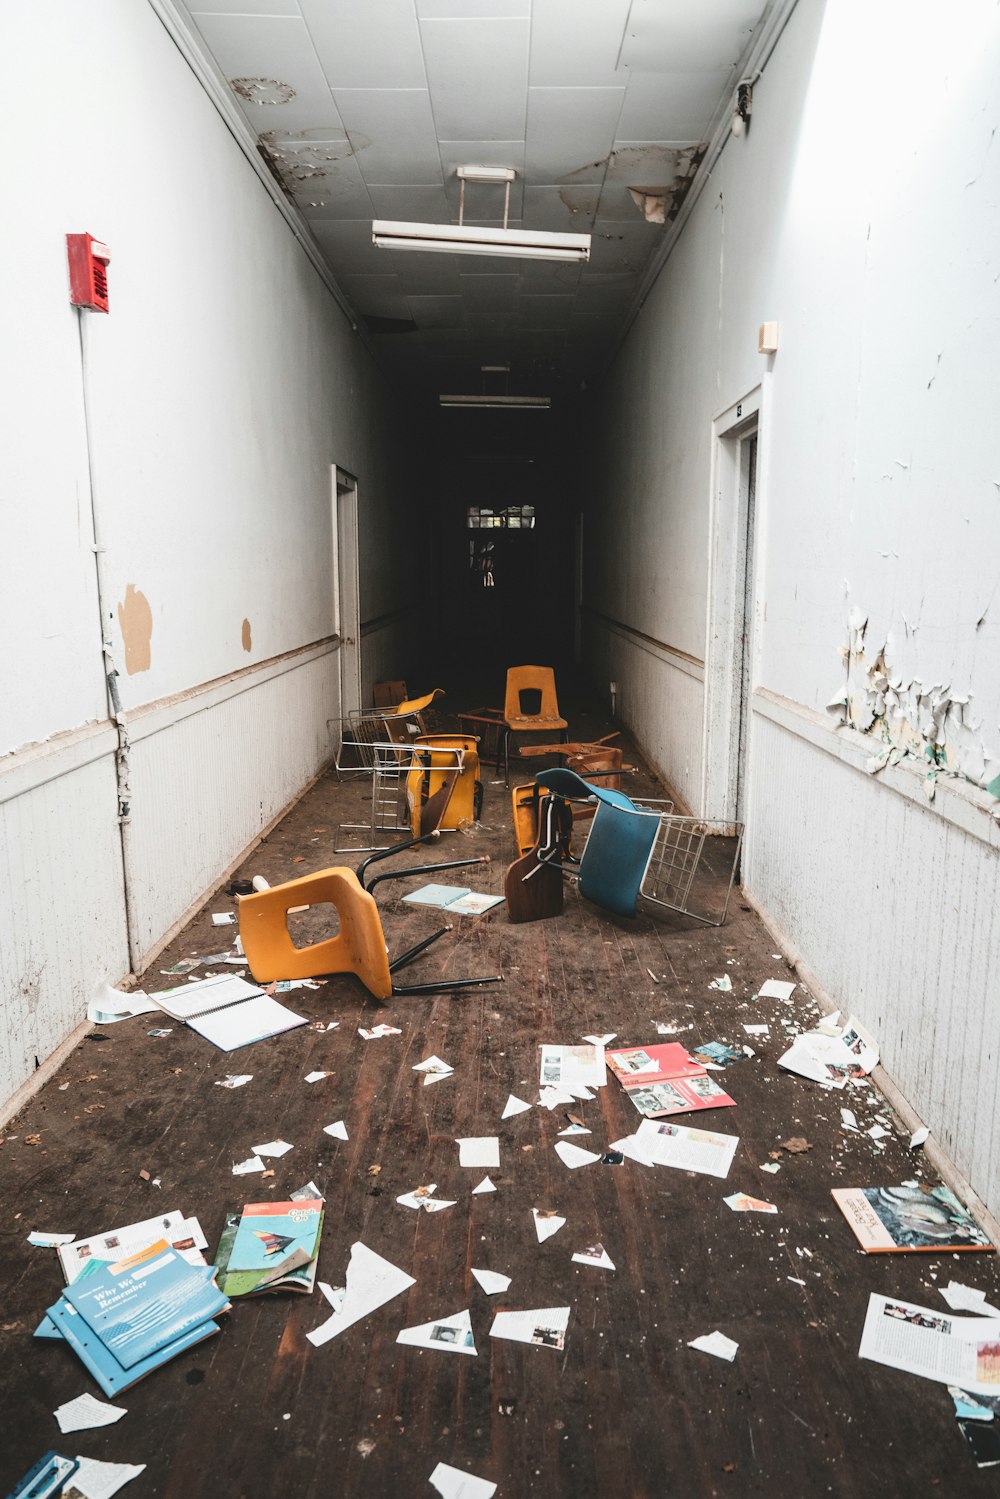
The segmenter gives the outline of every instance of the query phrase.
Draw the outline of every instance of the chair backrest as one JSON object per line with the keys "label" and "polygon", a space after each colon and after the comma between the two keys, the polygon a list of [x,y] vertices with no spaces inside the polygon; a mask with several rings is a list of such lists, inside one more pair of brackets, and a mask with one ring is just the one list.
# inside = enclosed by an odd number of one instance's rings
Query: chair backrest
{"label": "chair backrest", "polygon": [[[480,778],[478,740],[474,735],[419,735],[414,741],[413,764],[407,775],[406,794],[413,836],[428,833],[436,827],[452,831],[475,819],[476,785]],[[427,823],[426,808],[433,798],[444,790],[448,793],[443,797],[433,827]]]}
{"label": "chair backrest", "polygon": [[632,917],[636,916],[639,891],[651,857],[661,820],[659,814],[620,804],[605,797],[599,801],[589,836],[580,863],[579,888],[582,895],[596,904],[617,914]]}
{"label": "chair backrest", "polygon": [[[550,667],[529,665],[509,668],[507,672],[504,715],[506,721],[536,719],[551,721],[560,717],[556,692],[554,670]],[[540,693],[540,705],[537,711],[527,714],[521,707],[521,693],[525,691],[533,691]]]}
{"label": "chair backrest", "polygon": [[[330,973],[353,972],[376,999],[389,1000],[393,989],[383,931],[374,898],[364,890],[353,870],[335,866],[238,899],[240,937],[250,971],[258,982],[313,977]],[[290,907],[329,903],[336,908],[341,926],[337,936],[300,948],[292,942],[286,921]]]}

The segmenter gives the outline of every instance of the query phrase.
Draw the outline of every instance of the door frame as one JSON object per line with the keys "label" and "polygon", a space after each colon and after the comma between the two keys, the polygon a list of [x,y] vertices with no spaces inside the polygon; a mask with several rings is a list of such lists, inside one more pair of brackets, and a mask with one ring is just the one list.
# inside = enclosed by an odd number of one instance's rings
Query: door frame
{"label": "door frame", "polygon": [[333,620],[333,630],[339,641],[340,711],[342,719],[346,720],[350,712],[362,706],[359,550],[358,545],[358,480],[345,469],[333,464],[332,473]]}
{"label": "door frame", "polygon": [[[709,540],[703,752],[702,815],[735,823],[739,780],[740,715],[743,710],[743,633],[749,658],[748,696],[751,700],[756,683],[760,625],[761,527],[764,468],[763,385],[759,385],[717,415],[712,424],[712,464],[709,515]],[[747,542],[748,500],[745,469],[746,439],[757,434],[754,486],[753,533]],[[744,750],[743,782],[748,785],[750,701],[746,705],[748,734]]]}

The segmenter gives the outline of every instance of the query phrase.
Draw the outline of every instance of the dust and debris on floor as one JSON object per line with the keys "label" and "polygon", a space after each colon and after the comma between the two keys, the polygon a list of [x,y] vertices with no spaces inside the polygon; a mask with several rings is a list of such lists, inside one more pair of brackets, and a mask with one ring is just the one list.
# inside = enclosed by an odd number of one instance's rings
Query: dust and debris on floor
{"label": "dust and debris on floor", "polygon": [[[476,915],[446,913],[452,928],[419,959],[421,980],[500,972],[502,984],[375,1002],[351,975],[279,986],[266,998],[298,1019],[232,1051],[139,998],[121,1021],[122,993],[106,985],[91,1003],[92,1030],[2,1135],[0,1383],[4,1431],[0,1486],[7,1493],[40,1461],[82,1460],[63,1492],[169,1496],[293,1494],[631,1496],[992,1494],[996,1414],[1000,1401],[1000,1276],[960,1209],[883,1093],[862,1016],[826,1017],[737,888],[722,928],[663,911],[611,917],[567,886],[561,916],[513,925],[502,901]],[[66,1267],[144,1252],[112,1231],[149,1220],[162,1224],[178,1278],[218,1328],[110,1396],[64,1335],[35,1336],[50,1311],[75,1326],[101,1269],[69,1282]],[[332,772],[319,780],[198,915],[143,976],[145,992],[253,981],[238,940],[237,894],[364,857],[334,852],[339,828],[365,820],[371,784]],[[485,766],[482,818],[400,864],[490,855],[461,878],[477,895],[502,896],[504,870],[515,858],[510,795]],[[440,925],[441,911],[405,899],[422,876],[381,887],[377,899],[390,952],[413,947]],[[227,1264],[219,1283],[278,1270],[283,1289],[235,1295],[221,1315],[203,1261]],[[574,733],[594,739],[610,727],[585,703],[574,711]],[[688,1099],[684,1113],[640,1112],[658,1088]],[[261,1265],[245,1270],[230,1255],[239,1234],[254,1234]],[[670,796],[642,769],[623,784],[630,796]],[[291,916],[293,939],[313,940],[316,911]]]}

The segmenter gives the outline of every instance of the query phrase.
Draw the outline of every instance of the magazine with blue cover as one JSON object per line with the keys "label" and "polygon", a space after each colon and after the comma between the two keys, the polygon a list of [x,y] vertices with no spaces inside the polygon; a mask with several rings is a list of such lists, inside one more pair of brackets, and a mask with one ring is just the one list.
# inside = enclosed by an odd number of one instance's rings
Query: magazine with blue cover
{"label": "magazine with blue cover", "polygon": [[47,1318],[54,1326],[56,1331],[73,1349],[106,1396],[112,1397],[119,1394],[184,1351],[219,1331],[218,1324],[211,1320],[198,1324],[179,1337],[128,1368],[122,1366],[67,1300],[61,1299],[48,1309]]}
{"label": "magazine with blue cover", "polygon": [[162,1239],[150,1247],[106,1266],[97,1273],[66,1288],[63,1294],[121,1366],[129,1369],[226,1309],[229,1303],[203,1268],[191,1266]]}

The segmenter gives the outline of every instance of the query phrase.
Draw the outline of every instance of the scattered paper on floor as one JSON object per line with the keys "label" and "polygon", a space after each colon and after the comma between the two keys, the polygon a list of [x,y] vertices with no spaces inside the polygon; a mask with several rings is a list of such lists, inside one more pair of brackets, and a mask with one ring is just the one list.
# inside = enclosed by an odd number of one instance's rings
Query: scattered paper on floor
{"label": "scattered paper on floor", "polygon": [[987,1302],[985,1292],[953,1280],[945,1287],[939,1288],[942,1296],[953,1310],[969,1311],[983,1316],[1000,1317],[1000,1311]]}
{"label": "scattered paper on floor", "polygon": [[329,1071],[313,1071],[304,1076],[304,1081],[309,1084],[313,1084],[328,1077],[333,1076],[333,1073]]}
{"label": "scattered paper on floor", "polygon": [[429,1482],[444,1499],[491,1499],[498,1489],[496,1484],[441,1462],[439,1462],[430,1476]]}
{"label": "scattered paper on floor", "polygon": [[564,1046],[547,1044],[540,1047],[539,1087],[556,1087],[573,1092],[577,1090],[602,1087],[606,1085],[607,1076],[603,1045]]}
{"label": "scattered paper on floor", "polygon": [[570,1124],[564,1129],[558,1132],[560,1136],[588,1135],[592,1132],[583,1125],[577,1124]]}
{"label": "scattered paper on floor", "polygon": [[396,1340],[398,1344],[465,1354],[475,1356],[477,1351],[474,1344],[470,1312],[464,1311],[399,1331]]}
{"label": "scattered paper on floor", "polygon": [[[647,1119],[640,1123],[635,1134],[641,1153],[655,1164],[717,1177],[723,1179],[728,1176],[739,1142],[739,1137],[658,1120]],[[624,1142],[616,1142],[615,1149],[624,1149]]]}
{"label": "scattered paper on floor", "polygon": [[229,1089],[235,1089],[244,1086],[252,1080],[253,1075],[249,1074],[233,1075],[231,1074],[226,1076],[222,1079],[216,1080],[215,1085]]}
{"label": "scattered paper on floor", "polygon": [[344,1121],[337,1121],[323,1128],[323,1132],[334,1138],[347,1141],[349,1137]]}
{"label": "scattered paper on floor", "polygon": [[291,1143],[277,1139],[266,1143],[252,1146],[252,1149],[257,1156],[265,1156],[278,1158],[282,1157],[294,1148]]}
{"label": "scattered paper on floor", "polygon": [[266,1169],[264,1162],[260,1157],[255,1155],[239,1163],[234,1163],[232,1169],[233,1176],[240,1176],[262,1172]]}
{"label": "scattered paper on floor", "polygon": [[468,1137],[456,1139],[459,1149],[459,1166],[485,1169],[500,1169],[499,1137]]}
{"label": "scattered paper on floor", "polygon": [[530,1109],[532,1105],[518,1098],[514,1095],[510,1093],[501,1116],[502,1120],[515,1116]]}
{"label": "scattered paper on floor", "polygon": [[146,1464],[136,1465],[105,1462],[77,1455],[76,1459],[79,1465],[71,1480],[72,1489],[79,1491],[86,1499],[109,1499],[125,1485],[146,1470]]}
{"label": "scattered paper on floor", "polygon": [[757,1212],[775,1214],[779,1211],[777,1206],[764,1200],[758,1199],[740,1191],[722,1199],[730,1209],[737,1212]]}
{"label": "scattered paper on floor", "polygon": [[114,1424],[127,1414],[127,1410],[99,1400],[89,1393],[85,1393],[63,1404],[53,1412],[61,1432],[67,1433],[79,1430],[96,1428]]}
{"label": "scattered paper on floor", "polygon": [[608,1255],[602,1244],[598,1243],[572,1255],[572,1260],[576,1262],[590,1265],[614,1271],[616,1267]]}
{"label": "scattered paper on floor", "polygon": [[957,1317],[894,1298],[871,1293],[858,1356],[947,1385],[956,1385],[973,1394],[1000,1394],[997,1348],[1000,1343],[1000,1318]]}
{"label": "scattered paper on floor", "polygon": [[612,1040],[616,1039],[617,1033],[607,1033],[603,1035],[587,1035],[582,1038],[584,1041],[596,1047],[604,1047],[610,1044]]}
{"label": "scattered paper on floor", "polygon": [[370,1029],[358,1028],[358,1033],[364,1040],[369,1040],[391,1035],[402,1035],[401,1029],[392,1026],[385,1023],[381,1023]]}
{"label": "scattered paper on floor", "polygon": [[511,1278],[498,1272],[472,1267],[471,1272],[485,1293],[489,1295],[501,1294],[507,1290],[511,1283]]}
{"label": "scattered paper on floor", "polygon": [[567,1219],[550,1211],[533,1208],[532,1212],[536,1234],[539,1243],[544,1242],[560,1230],[566,1223]]}
{"label": "scattered paper on floor", "polygon": [[358,1321],[369,1315],[416,1283],[414,1278],[358,1241],[351,1246],[351,1255],[346,1274],[346,1286],[342,1298],[332,1286],[321,1282],[321,1290],[331,1304],[341,1303],[328,1320],[305,1335],[314,1346],[322,1346]]}
{"label": "scattered paper on floor", "polygon": [[45,1247],[50,1248],[74,1242],[76,1235],[72,1233],[52,1233],[37,1231],[32,1231],[28,1236],[27,1242],[35,1247]]}
{"label": "scattered paper on floor", "polygon": [[454,1068],[434,1054],[419,1064],[415,1064],[412,1070],[424,1073],[424,1087],[453,1074]]}
{"label": "scattered paper on floor", "polygon": [[569,1306],[518,1311],[501,1311],[496,1313],[490,1331],[491,1337],[560,1350],[564,1348],[570,1310]]}
{"label": "scattered paper on floor", "polygon": [[740,1345],[717,1330],[710,1334],[701,1336],[688,1342],[687,1346],[694,1349],[705,1352],[719,1358],[732,1362]]}
{"label": "scattered paper on floor", "polygon": [[433,1196],[436,1191],[436,1183],[419,1187],[411,1192],[397,1196],[396,1202],[414,1210],[424,1210],[432,1213],[456,1205],[454,1201],[438,1199]]}
{"label": "scattered paper on floor", "polygon": [[101,983],[95,989],[87,1008],[87,1019],[92,1025],[105,1026],[144,1014],[159,1011],[160,1007],[141,990],[126,992],[114,988],[106,983]]}
{"label": "scattered paper on floor", "polygon": [[554,1150],[566,1166],[570,1169],[574,1169],[594,1163],[600,1160],[600,1155],[573,1145],[566,1141],[559,1141],[555,1143]]}
{"label": "scattered paper on floor", "polygon": [[783,981],[769,978],[762,986],[758,992],[757,998],[773,998],[781,1000],[786,1000],[790,998],[797,986],[796,982]]}
{"label": "scattered paper on floor", "polygon": [[486,1176],[472,1191],[470,1195],[478,1195],[490,1193],[497,1191],[497,1187],[492,1182],[489,1176]]}

